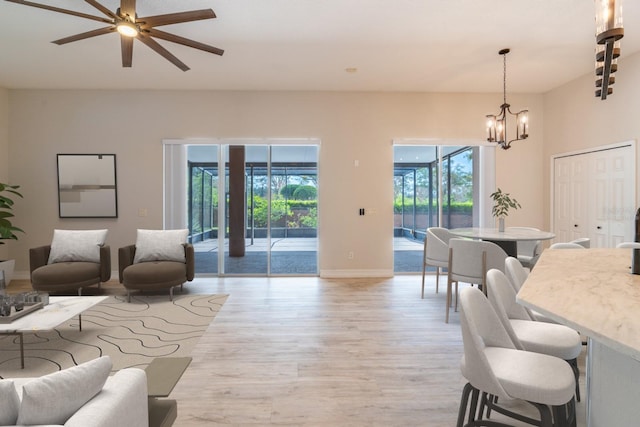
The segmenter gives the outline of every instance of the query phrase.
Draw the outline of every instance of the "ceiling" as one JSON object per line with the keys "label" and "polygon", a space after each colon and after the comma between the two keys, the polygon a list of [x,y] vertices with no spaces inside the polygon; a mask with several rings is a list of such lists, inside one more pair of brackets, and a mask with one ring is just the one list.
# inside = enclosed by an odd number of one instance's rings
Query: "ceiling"
{"label": "ceiling", "polygon": [[[497,54],[501,48],[510,47],[512,51],[507,58],[507,89],[509,93],[543,93],[592,71],[595,40],[594,3],[590,0],[137,0],[138,16],[145,16],[208,8],[214,9],[217,19],[185,23],[162,27],[165,31],[225,49],[222,57],[160,40],[161,44],[191,68],[185,73],[141,43],[134,42],[133,68],[122,68],[119,37],[114,33],[58,46],[49,41],[102,27],[98,22],[0,0],[0,88],[182,89],[457,92],[502,92],[502,58]],[[622,40],[622,58],[640,50],[640,2],[627,0],[624,13],[625,36]],[[33,0],[37,2],[97,15],[101,13],[82,0]],[[113,11],[119,6],[119,0],[97,0]],[[617,78],[623,78],[624,68],[620,67]],[[347,68],[357,68],[356,72],[348,73]]]}

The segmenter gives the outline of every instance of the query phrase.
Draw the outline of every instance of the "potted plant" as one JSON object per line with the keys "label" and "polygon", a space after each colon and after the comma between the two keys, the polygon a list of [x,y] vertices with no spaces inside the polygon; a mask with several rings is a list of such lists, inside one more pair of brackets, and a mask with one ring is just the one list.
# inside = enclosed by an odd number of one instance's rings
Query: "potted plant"
{"label": "potted plant", "polygon": [[[14,203],[13,199],[16,197],[23,197],[21,193],[17,191],[20,186],[0,183],[0,246],[6,242],[2,241],[7,239],[17,240],[16,232],[25,232],[12,224],[11,219],[13,216],[12,210]],[[5,278],[5,285],[9,283],[14,270],[15,260],[0,260],[0,279]]]}
{"label": "potted plant", "polygon": [[499,224],[499,231],[504,232],[505,223],[505,219],[508,215],[510,209],[517,209],[521,207],[521,206],[517,200],[511,197],[509,193],[501,192],[503,191],[499,188],[489,196],[494,200],[494,205],[492,209],[492,213],[494,217],[498,218]]}

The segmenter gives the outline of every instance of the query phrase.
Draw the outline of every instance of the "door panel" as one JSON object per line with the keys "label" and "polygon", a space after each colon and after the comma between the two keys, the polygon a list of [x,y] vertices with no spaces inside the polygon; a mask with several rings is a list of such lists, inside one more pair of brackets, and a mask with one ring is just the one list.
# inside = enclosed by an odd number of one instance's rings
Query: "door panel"
{"label": "door panel", "polygon": [[568,241],[581,237],[591,238],[591,247],[614,247],[619,242],[632,240],[634,235],[635,195],[635,144],[630,144],[612,148],[606,148],[582,154],[554,158],[554,230],[557,242]]}

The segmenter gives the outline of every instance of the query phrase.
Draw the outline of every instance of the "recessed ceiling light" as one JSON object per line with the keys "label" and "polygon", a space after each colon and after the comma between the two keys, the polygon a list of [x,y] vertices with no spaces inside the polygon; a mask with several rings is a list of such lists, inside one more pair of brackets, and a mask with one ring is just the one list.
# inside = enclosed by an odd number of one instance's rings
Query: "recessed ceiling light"
{"label": "recessed ceiling light", "polygon": [[344,70],[348,73],[355,73],[359,70],[355,67],[349,67]]}

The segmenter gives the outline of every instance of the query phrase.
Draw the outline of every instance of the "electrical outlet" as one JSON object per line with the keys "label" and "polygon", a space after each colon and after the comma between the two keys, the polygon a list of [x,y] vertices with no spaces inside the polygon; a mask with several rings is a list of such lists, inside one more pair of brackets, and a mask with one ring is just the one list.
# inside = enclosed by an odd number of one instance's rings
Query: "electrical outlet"
{"label": "electrical outlet", "polygon": [[354,253],[353,251],[349,251],[348,254],[348,259],[354,259]]}

